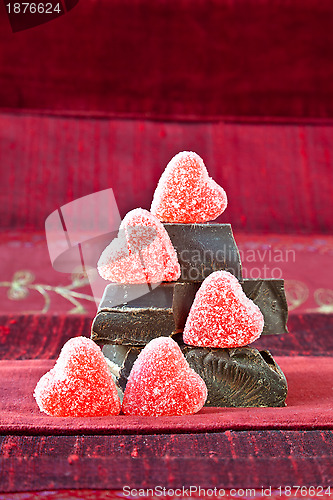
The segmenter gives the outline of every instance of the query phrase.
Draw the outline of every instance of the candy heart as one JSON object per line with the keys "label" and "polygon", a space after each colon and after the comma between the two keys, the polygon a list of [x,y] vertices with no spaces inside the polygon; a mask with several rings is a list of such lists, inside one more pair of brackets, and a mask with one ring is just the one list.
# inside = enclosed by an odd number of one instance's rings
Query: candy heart
{"label": "candy heart", "polygon": [[179,153],[171,159],[160,179],[155,191],[151,207],[151,212],[163,222],[184,223],[195,223],[213,220],[223,213],[227,205],[227,197],[225,191],[213,179],[209,177],[204,163],[200,156],[193,152],[184,151]]}
{"label": "candy heart", "polygon": [[40,379],[35,388],[34,395],[40,410],[52,416],[72,417],[83,416],[96,416],[119,415],[121,406],[116,387],[101,350],[92,340],[84,337],[77,337],[69,340],[63,347],[55,366]]}
{"label": "candy heart", "polygon": [[185,343],[196,346],[223,348],[230,348],[244,346],[256,340],[261,334],[264,324],[264,318],[259,308],[245,295],[239,282],[233,275],[226,271],[216,271],[206,278],[197,292],[188,316],[183,333],[183,339]]}
{"label": "candy heart", "polygon": [[149,342],[139,355],[132,368],[125,390],[122,409],[125,414],[149,416],[174,415],[183,415],[196,413],[202,408],[207,397],[207,389],[203,380],[190,368],[177,343],[170,338],[160,337]]}
{"label": "candy heart", "polygon": [[98,271],[102,278],[115,282],[126,283],[157,283],[163,281],[176,281],[180,276],[180,269],[176,252],[164,227],[156,217],[146,210],[137,208],[127,214],[120,225],[118,237],[104,250],[98,262]]}

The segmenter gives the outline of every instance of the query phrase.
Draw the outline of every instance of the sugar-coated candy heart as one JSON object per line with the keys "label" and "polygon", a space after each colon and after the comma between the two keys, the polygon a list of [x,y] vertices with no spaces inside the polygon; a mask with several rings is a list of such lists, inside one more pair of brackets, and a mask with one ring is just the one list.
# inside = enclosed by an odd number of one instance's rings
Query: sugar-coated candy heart
{"label": "sugar-coated candy heart", "polygon": [[40,410],[52,416],[66,417],[70,416],[75,417],[116,415],[120,413],[121,406],[116,387],[101,350],[93,341],[85,337],[77,337],[69,340],[63,347],[55,366],[40,379],[35,388],[34,395]]}
{"label": "sugar-coated candy heart", "polygon": [[159,219],[164,222],[179,223],[195,223],[204,222],[216,219],[219,215],[223,213],[227,206],[227,197],[223,188],[216,183],[213,179],[209,177],[205,164],[200,156],[193,152],[184,151],[179,153],[171,159],[161,177],[155,191],[151,207],[151,212]]}
{"label": "sugar-coated candy heart", "polygon": [[102,278],[113,282],[126,283],[156,283],[164,281],[176,281],[180,276],[180,267],[176,252],[164,227],[156,217],[146,210],[137,208],[127,214],[120,225],[118,237],[111,242],[103,252],[98,262],[98,271]]}
{"label": "sugar-coated candy heart", "polygon": [[253,342],[261,335],[264,324],[264,318],[259,308],[245,295],[239,282],[233,275],[226,271],[216,271],[206,278],[197,292],[188,316],[183,333],[183,338],[185,343],[196,346],[223,348],[241,347]]}
{"label": "sugar-coated candy heart", "polygon": [[149,342],[139,355],[132,368],[125,390],[122,408],[125,414],[147,416],[180,415],[193,414],[199,411],[204,404],[207,397],[207,388],[202,378],[190,368],[177,343],[170,338],[160,337]]}

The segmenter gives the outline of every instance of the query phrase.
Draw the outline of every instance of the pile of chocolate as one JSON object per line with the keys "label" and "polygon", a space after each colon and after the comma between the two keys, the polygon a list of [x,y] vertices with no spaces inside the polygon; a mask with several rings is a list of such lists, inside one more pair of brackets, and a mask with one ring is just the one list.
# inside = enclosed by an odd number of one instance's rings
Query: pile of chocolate
{"label": "pile of chocolate", "polygon": [[[150,212],[138,208],[127,214],[121,226],[123,233],[105,249],[98,264],[98,269],[102,277],[112,281],[106,288],[92,327],[91,339],[101,346],[121,396],[124,391],[134,363],[142,350],[151,340],[160,337],[170,337],[177,342],[190,366],[204,381],[207,387],[208,395],[205,405],[223,407],[284,406],[287,393],[286,378],[269,351],[260,351],[248,345],[261,335],[286,334],[287,308],[283,280],[243,279],[240,257],[230,224],[207,223],[222,213],[228,204],[224,190],[209,177],[201,158],[194,153],[184,152],[175,156],[168,165],[158,184]],[[262,323],[254,317],[258,307]],[[238,299],[243,312],[238,311],[235,303]],[[246,319],[246,306],[252,313]],[[206,298],[208,292],[210,303],[206,308]]]}

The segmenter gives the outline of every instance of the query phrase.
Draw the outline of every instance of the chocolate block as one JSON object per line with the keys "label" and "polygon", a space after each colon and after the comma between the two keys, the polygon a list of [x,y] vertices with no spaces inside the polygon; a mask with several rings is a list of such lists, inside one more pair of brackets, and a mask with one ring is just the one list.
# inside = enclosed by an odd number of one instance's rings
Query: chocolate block
{"label": "chocolate block", "polygon": [[93,322],[92,327],[91,338],[99,344],[145,345],[154,338],[162,336],[171,336],[177,329],[177,320],[173,313],[173,295],[174,283],[163,283],[146,293],[146,289],[142,289],[143,295],[137,297],[133,300],[119,305],[119,299],[123,294],[124,302],[133,291],[133,285],[125,285],[112,283],[106,287],[99,309],[98,313]]}
{"label": "chocolate block", "polygon": [[[176,282],[174,283],[162,283],[149,291],[148,285],[125,285],[112,283],[106,287],[97,315],[93,322],[91,338],[100,344],[108,343],[130,345],[144,345],[154,338],[161,336],[173,336],[181,341],[181,334],[196,293],[202,283],[194,283]],[[241,284],[246,295],[254,301],[262,311],[265,320],[263,335],[283,334],[287,332],[286,324],[288,311],[284,290],[284,280],[245,280]]]}
{"label": "chocolate block", "polygon": [[248,347],[229,349],[216,349],[189,347],[182,347],[183,353],[191,368],[201,376],[207,385],[208,395],[205,406],[250,407],[275,407],[284,406],[288,388],[286,379],[281,369],[275,362],[269,351],[261,351]]}
{"label": "chocolate block", "polygon": [[[287,394],[287,382],[285,376],[268,351],[260,351],[247,347],[231,349],[213,349],[193,347],[181,345],[181,349],[191,368],[201,376],[207,385],[208,395],[205,406],[226,407],[276,407],[285,406],[285,401]],[[120,389],[124,391],[133,364],[143,347],[108,346],[103,347],[103,353],[116,367],[116,382]]]}
{"label": "chocolate block", "polygon": [[178,259],[181,267],[181,278],[177,281],[194,282],[201,282],[211,273],[218,270],[226,270],[233,274],[240,280],[242,280],[241,262],[237,246],[235,242],[230,224],[177,224],[165,223],[164,226],[169,235],[171,241],[177,252]]}
{"label": "chocolate block", "polygon": [[248,298],[250,298],[260,309],[264,317],[265,322],[262,334],[265,335],[271,335],[288,333],[287,325],[288,313],[288,307],[285,294],[284,285],[284,280],[280,279],[264,280],[254,280],[246,279],[241,283],[243,290]]}
{"label": "chocolate block", "polygon": [[135,360],[136,360],[143,347],[134,347],[119,345],[113,345],[109,344],[104,346],[102,351],[104,355],[117,387],[119,396],[122,402],[123,395],[129,375]]}

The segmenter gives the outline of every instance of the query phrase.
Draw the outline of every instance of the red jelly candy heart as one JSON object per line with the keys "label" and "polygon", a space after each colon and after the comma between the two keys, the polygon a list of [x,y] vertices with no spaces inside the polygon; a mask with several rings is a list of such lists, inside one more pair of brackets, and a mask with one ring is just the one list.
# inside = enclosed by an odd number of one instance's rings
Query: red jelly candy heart
{"label": "red jelly candy heart", "polygon": [[156,217],[146,210],[139,208],[133,210],[126,215],[121,224],[118,235],[103,252],[98,262],[98,271],[102,278],[115,282],[124,283],[158,283],[164,281],[176,281],[180,276],[180,269],[176,252],[164,227]]}
{"label": "red jelly candy heart", "polygon": [[190,368],[177,343],[170,338],[160,337],[149,342],[139,355],[132,368],[125,390],[122,409],[125,414],[132,415],[152,416],[193,414],[199,411],[204,404],[207,397],[207,388],[202,378]]}
{"label": "red jelly candy heart", "polygon": [[237,279],[227,271],[216,271],[208,276],[202,284],[196,295],[187,319],[183,333],[183,338],[185,343],[196,346],[223,348],[230,348],[244,346],[256,340],[261,334],[264,324],[264,319],[260,310],[244,293]]}
{"label": "red jelly candy heart", "polygon": [[151,212],[159,219],[164,222],[181,223],[198,223],[213,220],[223,213],[227,206],[227,197],[225,191],[212,179],[208,175],[208,173],[203,161],[200,156],[193,152],[188,152],[184,151],[179,153],[171,159],[160,179],[154,195],[151,207]]}
{"label": "red jelly candy heart", "polygon": [[101,350],[92,340],[84,337],[77,337],[69,340],[63,347],[55,366],[40,379],[34,391],[34,395],[40,410],[52,416],[73,417],[119,415],[121,406],[116,387]]}

